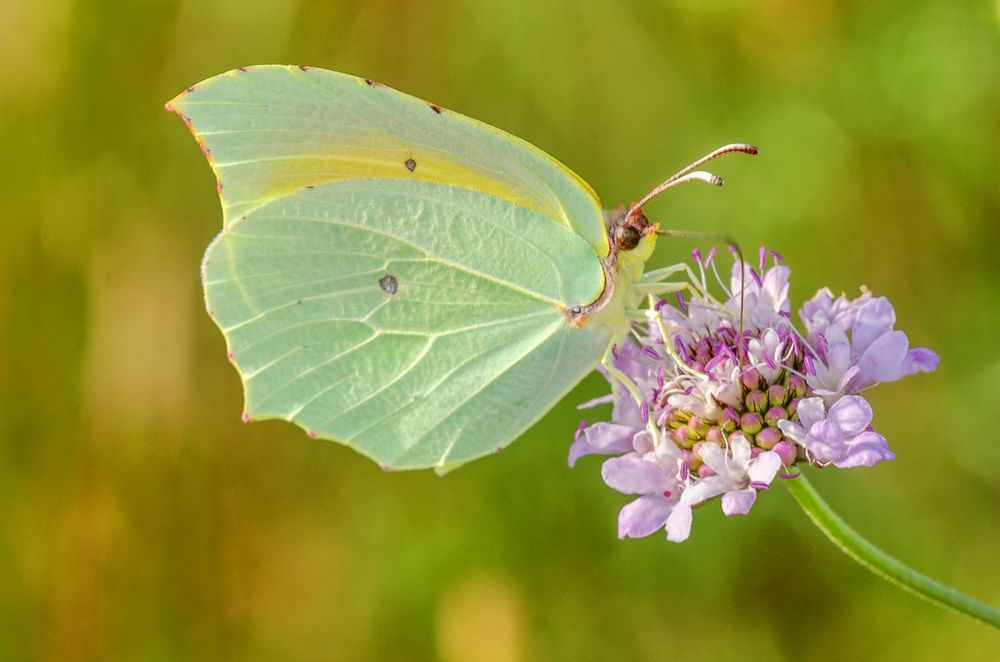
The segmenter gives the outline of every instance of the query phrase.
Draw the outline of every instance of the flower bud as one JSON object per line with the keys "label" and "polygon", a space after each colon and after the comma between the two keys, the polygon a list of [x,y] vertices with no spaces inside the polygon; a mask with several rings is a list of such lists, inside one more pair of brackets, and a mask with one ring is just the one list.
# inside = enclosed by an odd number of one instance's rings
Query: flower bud
{"label": "flower bud", "polygon": [[806,395],[807,387],[805,380],[800,376],[792,374],[788,380],[787,389],[789,393],[795,397],[803,397]]}
{"label": "flower bud", "polygon": [[775,406],[770,408],[764,415],[764,421],[771,426],[777,426],[777,422],[788,418],[788,414],[784,408],[779,406]]}
{"label": "flower bud", "polygon": [[728,434],[733,432],[739,424],[740,420],[739,416],[735,411],[730,408],[726,408],[720,413],[719,418],[720,427],[722,431]]}
{"label": "flower bud", "polygon": [[703,465],[703,461],[700,456],[690,450],[682,451],[682,457],[687,464],[689,472],[696,472]]}
{"label": "flower bud", "polygon": [[740,420],[740,426],[743,431],[748,434],[753,435],[757,434],[762,428],[762,423],[760,415],[755,412],[748,412],[743,414]]}
{"label": "flower bud", "polygon": [[760,376],[758,372],[755,368],[750,367],[744,370],[741,376],[741,381],[747,389],[751,390],[759,388],[760,384]]}
{"label": "flower bud", "polygon": [[690,448],[693,442],[690,438],[690,430],[686,427],[680,427],[671,431],[670,434],[677,445],[682,448]]}
{"label": "flower bud", "polygon": [[798,405],[802,398],[800,397],[795,397],[787,405],[786,409],[789,419],[794,420],[793,417],[797,418],[796,414]]}
{"label": "flower bud", "polygon": [[773,427],[767,427],[760,431],[756,436],[756,444],[757,446],[766,450],[770,450],[783,439],[781,431]]}
{"label": "flower bud", "polygon": [[783,465],[790,466],[795,463],[797,456],[797,449],[792,443],[786,440],[782,440],[771,449],[778,454],[781,459]]}
{"label": "flower bud", "polygon": [[707,478],[716,475],[716,472],[707,465],[703,464],[697,469],[697,475],[701,478]]}
{"label": "flower bud", "polygon": [[767,396],[762,390],[752,390],[746,397],[745,402],[747,409],[754,412],[761,413],[767,408]]}
{"label": "flower bud", "polygon": [[720,446],[720,447],[725,445],[725,435],[719,427],[710,427],[705,435],[705,441]]}
{"label": "flower bud", "polygon": [[787,399],[788,393],[787,389],[779,384],[773,384],[768,388],[767,392],[769,403],[772,407],[780,407],[784,405]]}
{"label": "flower bud", "polygon": [[700,438],[704,438],[704,436],[707,432],[710,426],[708,422],[698,415],[692,415],[687,425],[692,435]]}

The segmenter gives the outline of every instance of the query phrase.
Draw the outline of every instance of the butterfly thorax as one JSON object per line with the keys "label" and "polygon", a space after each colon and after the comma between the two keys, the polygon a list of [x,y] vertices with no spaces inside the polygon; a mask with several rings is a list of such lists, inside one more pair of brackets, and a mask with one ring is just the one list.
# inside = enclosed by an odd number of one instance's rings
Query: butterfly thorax
{"label": "butterfly thorax", "polygon": [[644,272],[645,264],[653,252],[656,242],[655,224],[651,224],[641,213],[628,216],[623,208],[612,211],[605,211],[605,221],[608,229],[610,249],[608,254],[600,259],[605,279],[605,287],[600,296],[590,304],[569,309],[566,315],[573,326],[595,325],[614,329],[617,335],[628,328],[626,310],[635,308],[640,304],[643,294],[635,289],[634,285],[639,282]]}

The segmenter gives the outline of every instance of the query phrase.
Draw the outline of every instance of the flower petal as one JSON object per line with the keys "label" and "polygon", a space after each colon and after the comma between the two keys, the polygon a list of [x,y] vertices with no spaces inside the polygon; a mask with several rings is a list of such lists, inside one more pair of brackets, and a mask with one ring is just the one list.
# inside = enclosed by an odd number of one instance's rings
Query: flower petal
{"label": "flower petal", "polygon": [[659,529],[664,527],[674,507],[674,502],[660,495],[644,495],[623,507],[619,513],[618,524],[618,536],[623,539],[627,537],[637,538],[647,536]]}
{"label": "flower petal", "polygon": [[908,352],[908,339],[902,331],[892,331],[883,335],[873,342],[857,359],[857,364],[861,369],[859,375],[852,381],[851,390],[855,392],[872,384],[890,382],[901,378],[901,367]]}
{"label": "flower petal", "polygon": [[886,440],[882,435],[868,430],[856,436],[845,444],[845,451],[839,459],[832,463],[839,468],[849,468],[859,466],[872,466],[882,461],[895,459],[895,455],[888,449]]}
{"label": "flower petal", "polygon": [[860,355],[877,340],[892,330],[895,322],[895,311],[886,297],[879,297],[862,305],[858,311],[857,318],[852,329],[852,343],[855,355]]}
{"label": "flower petal", "polygon": [[756,497],[756,490],[752,488],[747,488],[743,490],[729,492],[723,495],[722,500],[722,507],[723,511],[727,516],[738,515],[744,515],[748,513],[755,501]]}
{"label": "flower petal", "polygon": [[797,412],[802,426],[808,431],[814,424],[825,418],[825,407],[822,398],[814,397],[802,399],[797,408]]}
{"label": "flower petal", "polygon": [[855,395],[849,395],[841,398],[831,407],[827,415],[827,420],[837,427],[839,431],[849,436],[854,436],[864,431],[871,422],[873,414],[870,406],[863,397]]}
{"label": "flower petal", "polygon": [[631,454],[622,457],[612,458],[604,462],[602,469],[602,477],[607,485],[620,492],[627,494],[659,494],[673,487],[658,464],[648,461],[637,455]]}
{"label": "flower petal", "polygon": [[926,348],[917,348],[908,351],[894,374],[890,374],[888,379],[882,381],[894,381],[921,372],[930,372],[935,371],[939,363],[939,356],[931,350]]}
{"label": "flower petal", "polygon": [[606,455],[624,453],[632,450],[632,440],[636,433],[636,429],[627,426],[602,422],[593,425],[585,429],[583,435],[573,443],[570,449],[568,460],[569,466],[573,467],[578,459],[583,456],[593,454],[601,454]]}
{"label": "flower petal", "polygon": [[752,463],[747,473],[750,481],[754,483],[763,483],[770,484],[782,464],[781,458],[778,453],[770,451],[765,451],[759,455]]}
{"label": "flower petal", "polygon": [[668,540],[672,542],[683,542],[689,537],[692,523],[692,509],[690,505],[679,503],[674,506],[665,523]]}

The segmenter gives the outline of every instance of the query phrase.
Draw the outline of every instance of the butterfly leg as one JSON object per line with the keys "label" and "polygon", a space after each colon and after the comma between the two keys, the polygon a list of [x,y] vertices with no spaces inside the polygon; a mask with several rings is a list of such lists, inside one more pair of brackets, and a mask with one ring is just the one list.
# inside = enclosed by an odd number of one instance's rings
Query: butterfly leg
{"label": "butterfly leg", "polygon": [[649,271],[643,274],[641,279],[643,283],[654,282],[660,282],[673,275],[686,270],[690,270],[688,266],[683,263]]}
{"label": "butterfly leg", "polygon": [[637,404],[641,404],[643,400],[639,393],[638,388],[634,381],[613,365],[614,355],[614,345],[609,347],[601,361],[601,363],[608,375],[621,384],[631,395]]}

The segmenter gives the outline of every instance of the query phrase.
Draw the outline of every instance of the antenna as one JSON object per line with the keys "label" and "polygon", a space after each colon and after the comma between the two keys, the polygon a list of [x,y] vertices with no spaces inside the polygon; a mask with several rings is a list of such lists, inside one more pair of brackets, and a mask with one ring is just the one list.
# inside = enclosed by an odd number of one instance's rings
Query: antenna
{"label": "antenna", "polygon": [[738,143],[733,143],[718,148],[692,163],[665,180],[644,196],[641,200],[630,207],[626,215],[626,219],[639,212],[642,206],[667,189],[684,182],[698,180],[718,186],[723,185],[724,181],[714,174],[694,169],[699,166],[720,156],[731,153],[741,153],[755,156],[759,150],[753,145]]}

